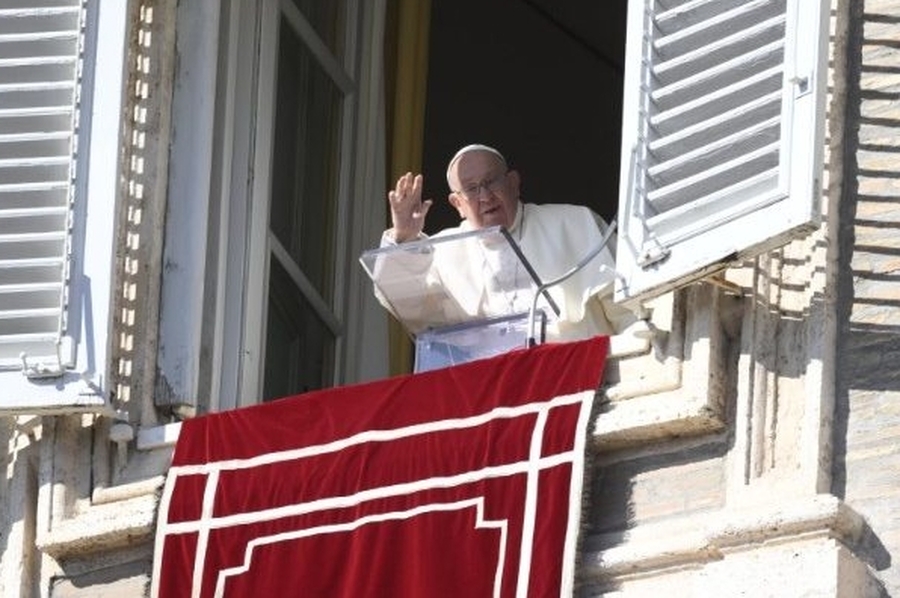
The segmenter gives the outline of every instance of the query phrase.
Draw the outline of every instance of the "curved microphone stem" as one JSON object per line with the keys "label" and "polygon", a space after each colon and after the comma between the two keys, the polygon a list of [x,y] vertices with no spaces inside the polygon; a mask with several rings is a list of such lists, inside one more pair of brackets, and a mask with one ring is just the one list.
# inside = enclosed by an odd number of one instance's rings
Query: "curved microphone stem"
{"label": "curved microphone stem", "polygon": [[534,295],[529,313],[529,330],[528,347],[532,347],[536,344],[535,335],[535,327],[536,305],[539,297],[548,288],[564,281],[573,275],[584,267],[599,254],[608,243],[618,224],[613,220],[607,228],[599,244],[589,252],[574,266],[568,271],[555,279],[545,282],[539,286]]}

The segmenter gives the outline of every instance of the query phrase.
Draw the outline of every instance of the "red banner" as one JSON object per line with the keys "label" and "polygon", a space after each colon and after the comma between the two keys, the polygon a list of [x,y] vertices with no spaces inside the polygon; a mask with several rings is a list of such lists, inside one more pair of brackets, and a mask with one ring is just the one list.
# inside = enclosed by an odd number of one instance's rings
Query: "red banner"
{"label": "red banner", "polygon": [[572,596],[588,422],[608,350],[608,338],[600,337],[585,342],[545,345],[446,369],[305,394],[252,407],[190,419],[182,427],[159,510],[152,592],[159,597],[265,596],[362,597],[477,597]]}

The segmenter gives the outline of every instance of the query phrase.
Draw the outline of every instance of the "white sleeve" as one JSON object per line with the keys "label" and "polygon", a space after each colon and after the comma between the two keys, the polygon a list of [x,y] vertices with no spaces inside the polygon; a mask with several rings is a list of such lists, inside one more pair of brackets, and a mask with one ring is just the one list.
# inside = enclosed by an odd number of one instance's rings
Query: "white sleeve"
{"label": "white sleeve", "polygon": [[[398,247],[404,249],[381,255],[376,261],[373,274],[374,292],[379,302],[399,320],[413,335],[430,326],[460,321],[467,316],[446,287],[434,259],[434,249],[417,245],[404,247],[407,243],[397,244],[388,230],[382,237],[381,247]],[[427,235],[421,235],[420,239],[427,239]]]}

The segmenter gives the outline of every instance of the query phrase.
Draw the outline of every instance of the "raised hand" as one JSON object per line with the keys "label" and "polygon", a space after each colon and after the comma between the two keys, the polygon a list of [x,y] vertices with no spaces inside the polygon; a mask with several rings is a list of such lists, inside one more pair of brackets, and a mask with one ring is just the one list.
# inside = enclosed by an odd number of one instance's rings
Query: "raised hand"
{"label": "raised hand", "polygon": [[387,193],[392,217],[394,240],[399,243],[414,240],[422,232],[426,215],[433,202],[429,199],[424,201],[421,199],[423,178],[421,174],[414,175],[409,172],[398,178],[395,188]]}

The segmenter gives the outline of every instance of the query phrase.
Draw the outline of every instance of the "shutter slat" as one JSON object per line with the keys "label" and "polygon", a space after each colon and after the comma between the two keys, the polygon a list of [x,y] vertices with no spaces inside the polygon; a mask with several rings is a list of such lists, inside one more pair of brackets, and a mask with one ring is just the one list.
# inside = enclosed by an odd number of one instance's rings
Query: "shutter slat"
{"label": "shutter slat", "polygon": [[663,31],[667,30],[671,27],[687,28],[699,21],[705,20],[727,8],[742,4],[744,0],[691,0],[684,2],[674,2],[671,8],[661,6],[656,10],[655,19],[655,25]]}
{"label": "shutter slat", "polygon": [[700,47],[657,63],[654,73],[663,82],[675,79],[680,80],[692,73],[711,69],[733,60],[743,60],[746,55],[757,48],[770,44],[776,44],[780,47],[783,43],[784,27],[785,20],[783,14],[746,29],[740,30],[724,38],[718,38],[713,35],[707,40],[700,41]]}
{"label": "shutter slat", "polygon": [[0,148],[5,144],[18,144],[37,141],[48,141],[69,140],[71,137],[71,131],[50,131],[46,132],[32,132],[20,133],[0,134]]}
{"label": "shutter slat", "polygon": [[686,74],[685,78],[667,83],[660,81],[652,96],[657,104],[673,104],[687,102],[712,90],[734,84],[747,77],[780,64],[783,56],[783,41],[776,41],[755,49],[744,54],[699,72]]}
{"label": "shutter slat", "polygon": [[0,84],[0,93],[4,93],[10,91],[42,91],[58,89],[71,89],[75,87],[72,81],[37,81],[35,82],[24,82]]}
{"label": "shutter slat", "polygon": [[29,218],[38,216],[59,215],[66,215],[68,212],[68,208],[60,206],[61,207],[42,207],[10,209],[0,209],[0,220],[9,219]]}
{"label": "shutter slat", "polygon": [[77,61],[77,57],[65,56],[32,56],[17,58],[0,58],[0,69],[18,67],[24,67],[48,65],[59,65],[68,66],[72,64],[73,68]]}
{"label": "shutter slat", "polygon": [[0,110],[15,109],[24,105],[35,107],[47,106],[52,108],[62,105],[73,105],[75,90],[73,85],[61,86],[53,88],[47,86],[43,89],[14,89],[0,90]]}
{"label": "shutter slat", "polygon": [[1,294],[3,301],[4,310],[47,309],[53,308],[58,309],[61,303],[60,287],[58,283],[48,283],[40,284],[32,282],[27,287],[15,289],[16,286],[21,287],[25,285],[0,285],[0,288],[6,289]]}
{"label": "shutter slat", "polygon": [[57,349],[57,342],[51,338],[46,338],[50,335],[35,335],[34,338],[23,336],[10,338],[11,347],[0,338],[0,371],[19,371],[23,369],[22,356],[26,356],[30,364],[45,362],[54,363]]}
{"label": "shutter slat", "polygon": [[67,237],[66,231],[62,230],[58,231],[52,231],[41,233],[19,234],[8,234],[0,235],[0,244],[11,243],[16,243],[38,241],[51,241],[63,239]]}
{"label": "shutter slat", "polygon": [[[770,17],[784,14],[779,8],[777,0],[755,0],[729,7],[727,3],[717,0],[713,2],[705,2],[704,10],[696,9],[685,12],[679,12],[677,20],[674,15],[661,14],[657,19],[657,25],[662,34],[654,40],[654,46],[661,54],[678,53],[703,45],[705,38],[712,38],[714,42],[734,31],[750,27],[765,20]],[[692,22],[687,26],[682,26],[686,20]]]}
{"label": "shutter slat", "polygon": [[7,161],[14,160],[16,155],[45,156],[51,156],[58,155],[71,149],[72,140],[70,136],[60,133],[40,136],[22,137],[18,142],[5,142],[0,137],[0,161]]}
{"label": "shutter slat", "polygon": [[[21,259],[0,261],[0,288],[14,287],[16,285],[42,283],[56,285],[61,284],[63,268],[65,267],[65,261],[58,257],[47,257],[35,256]],[[0,311],[0,315],[9,309],[18,309],[7,302]],[[27,307],[33,308],[45,306],[30,302]],[[59,301],[53,301],[50,305],[57,305]]]}
{"label": "shutter slat", "polygon": [[663,133],[649,144],[650,152],[655,155],[663,155],[664,150],[683,151],[692,139],[707,139],[723,131],[744,129],[756,122],[760,122],[780,113],[781,91],[779,90],[745,103],[711,118],[692,123],[689,118],[675,119],[661,122],[657,129],[658,134]]}
{"label": "shutter slat", "polygon": [[69,185],[69,181],[41,181],[37,182],[8,184],[6,183],[0,183],[0,194],[9,193],[7,194],[26,192],[39,192],[68,190]]}
{"label": "shutter slat", "polygon": [[34,43],[48,41],[56,41],[67,40],[77,41],[79,37],[79,32],[75,29],[67,29],[59,31],[41,31],[26,33],[8,33],[0,34],[0,47],[7,46],[18,43]]}
{"label": "shutter slat", "polygon": [[647,219],[647,224],[652,227],[660,242],[669,245],[703,232],[708,225],[709,220],[718,216],[721,220],[729,221],[759,208],[761,202],[757,199],[768,194],[774,201],[778,197],[772,193],[779,176],[778,168],[770,168],[750,177],[745,178],[731,185],[724,186],[709,194],[697,197],[690,204],[682,205]]}
{"label": "shutter slat", "polygon": [[720,186],[738,183],[744,177],[755,174],[761,170],[767,170],[778,164],[778,143],[776,142],[711,167],[703,171],[647,193],[647,200],[655,209],[657,213],[677,207],[702,196],[713,193]]}
{"label": "shutter slat", "polygon": [[30,209],[46,207],[68,207],[70,199],[67,188],[63,188],[35,190],[6,193],[0,190],[0,205],[7,206],[8,209]]}
{"label": "shutter slat", "polygon": [[[60,227],[60,231],[24,234],[8,234],[0,235],[0,255],[4,258],[2,263],[6,264],[5,268],[0,271],[0,280],[15,280],[22,283],[22,269],[27,267],[25,271],[34,283],[44,283],[47,278],[47,272],[40,262],[35,263],[29,267],[23,264],[31,260],[50,260],[59,261],[64,264],[66,260],[66,249],[67,233]],[[56,278],[52,279],[53,284],[63,284],[63,276],[64,266],[56,269]]]}
{"label": "shutter slat", "polygon": [[[0,345],[5,345],[8,350],[12,344],[12,349],[16,349],[20,345],[42,343],[55,344],[59,334],[45,333],[23,333],[25,334],[4,335],[0,335]],[[24,353],[29,353],[26,349]]]}
{"label": "shutter slat", "polygon": [[40,117],[47,116],[49,117],[62,115],[71,117],[74,112],[73,106],[67,105],[62,106],[50,106],[4,109],[0,110],[0,118],[18,118],[39,116]]}
{"label": "shutter slat", "polygon": [[[75,15],[80,14],[80,4],[75,4],[72,6],[48,6],[42,7],[38,6],[11,8],[0,8],[0,19],[8,19],[34,17],[42,17],[64,15]],[[60,4],[59,2],[54,4]]]}
{"label": "shutter slat", "polygon": [[41,111],[28,114],[10,115],[0,118],[0,135],[13,135],[40,132],[65,132],[71,135],[72,131],[73,114],[70,110],[49,112],[45,106]]}
{"label": "shutter slat", "polygon": [[0,9],[0,35],[23,35],[32,34],[44,36],[50,33],[64,31],[78,31],[81,13],[80,3],[71,3],[71,6],[40,7],[26,8]]}
{"label": "shutter slat", "polygon": [[79,39],[77,30],[65,30],[45,36],[30,34],[18,35],[14,37],[9,35],[0,35],[0,50],[4,59],[43,58],[55,57],[59,60],[66,62],[75,60]]}
{"label": "shutter slat", "polygon": [[0,336],[6,337],[32,334],[47,335],[51,338],[59,334],[59,326],[58,307],[51,316],[38,316],[11,318],[0,318]]}
{"label": "shutter slat", "polygon": [[780,120],[779,115],[767,120],[756,123],[749,127],[715,139],[710,142],[683,153],[677,154],[670,159],[657,163],[648,170],[650,177],[657,181],[665,181],[668,177],[685,178],[679,174],[684,171],[690,172],[700,170],[705,170],[713,165],[726,161],[730,155],[744,153],[757,149],[762,145],[773,147],[778,140]]}
{"label": "shutter slat", "polygon": [[55,318],[57,315],[58,309],[54,308],[46,308],[42,309],[10,310],[0,311],[0,320],[8,320],[30,318]]}
{"label": "shutter slat", "polygon": [[21,164],[16,164],[5,166],[0,166],[0,179],[7,181],[11,184],[36,184],[57,182],[62,183],[71,181],[71,168],[70,159],[55,161],[37,161]]}
{"label": "shutter slat", "polygon": [[51,81],[68,81],[74,79],[75,62],[48,61],[40,64],[25,64],[0,68],[0,84],[5,85],[20,83],[37,83]]}
{"label": "shutter slat", "polygon": [[0,294],[24,293],[28,293],[59,290],[63,285],[59,282],[52,283],[35,283],[12,285],[0,285]]}
{"label": "shutter slat", "polygon": [[71,156],[30,157],[25,157],[0,160],[0,168],[11,168],[24,166],[31,167],[61,165],[68,165],[71,160]]}
{"label": "shutter slat", "polygon": [[694,115],[694,119],[704,120],[710,118],[715,114],[720,114],[738,105],[747,103],[748,99],[771,94],[779,94],[782,82],[782,70],[780,66],[775,66],[757,73],[726,86],[717,88],[711,92],[689,101],[674,105],[671,109],[662,109],[663,100],[653,93],[654,98],[661,111],[650,119],[651,126],[656,129],[664,127],[667,122],[679,120],[690,114]]}

